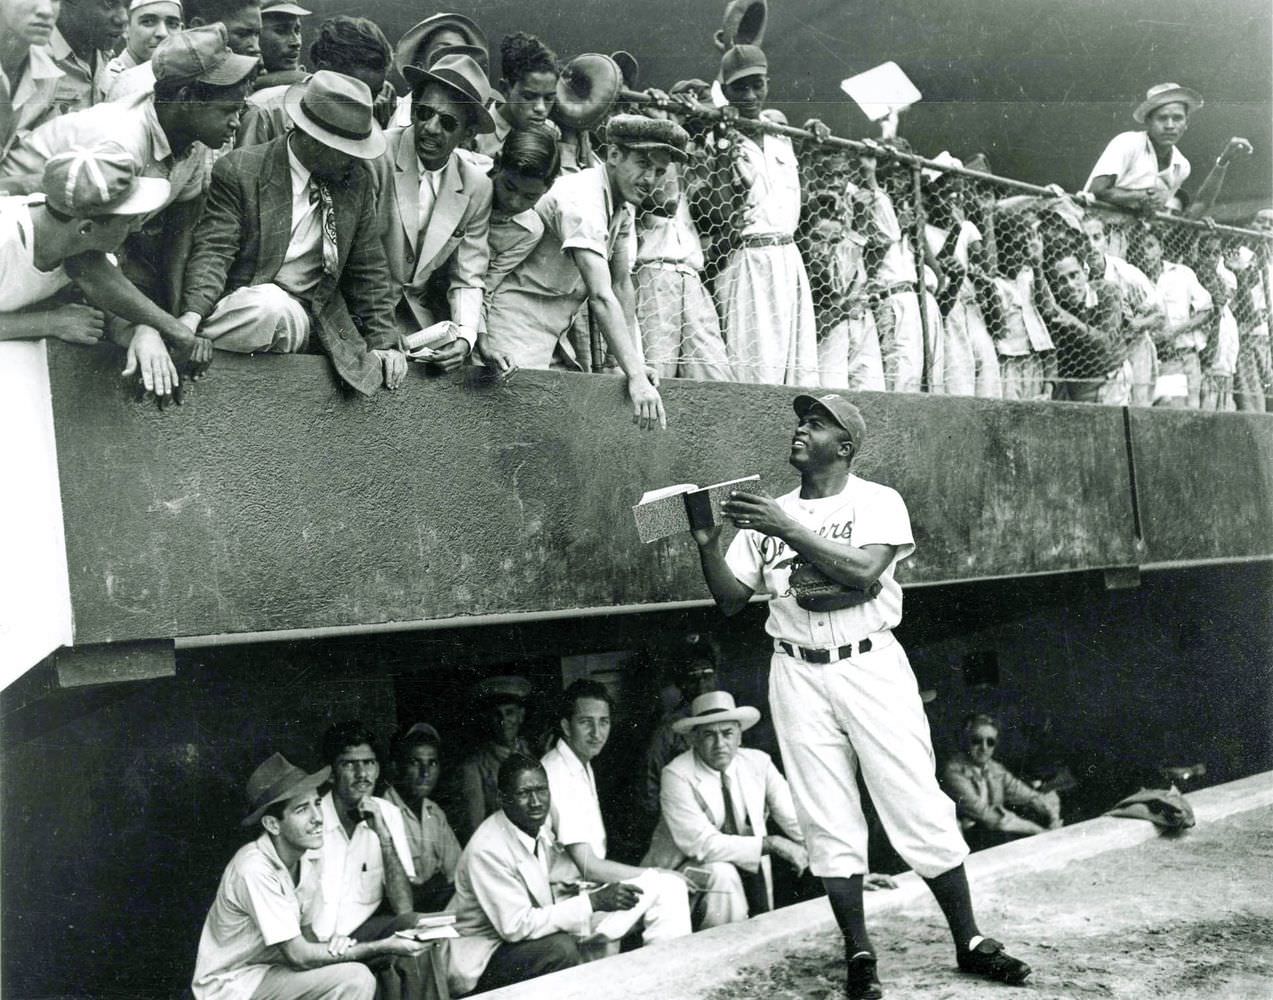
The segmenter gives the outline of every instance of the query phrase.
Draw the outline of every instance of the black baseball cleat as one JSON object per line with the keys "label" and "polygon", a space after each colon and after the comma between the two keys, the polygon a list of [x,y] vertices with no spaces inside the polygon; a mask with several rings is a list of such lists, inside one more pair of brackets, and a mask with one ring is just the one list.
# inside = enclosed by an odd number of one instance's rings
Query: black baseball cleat
{"label": "black baseball cleat", "polygon": [[864,951],[856,954],[848,959],[845,995],[847,1000],[879,1000],[885,995],[876,972],[877,960],[873,954]]}
{"label": "black baseball cleat", "polygon": [[1000,943],[990,938],[983,938],[976,948],[958,955],[958,965],[961,971],[1012,985],[1021,985],[1031,974],[1031,969],[1026,963],[1007,954]]}

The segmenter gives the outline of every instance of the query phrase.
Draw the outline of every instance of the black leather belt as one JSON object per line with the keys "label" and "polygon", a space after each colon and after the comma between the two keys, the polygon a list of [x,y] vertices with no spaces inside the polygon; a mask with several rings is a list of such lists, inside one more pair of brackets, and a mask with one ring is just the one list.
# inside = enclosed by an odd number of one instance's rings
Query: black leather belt
{"label": "black leather belt", "polygon": [[741,237],[740,242],[741,247],[750,248],[793,245],[794,241],[792,236],[785,234],[758,234],[754,235]]}
{"label": "black leather belt", "polygon": [[832,649],[808,648],[794,645],[783,640],[778,640],[777,645],[788,655],[815,664],[826,664],[869,652],[873,647],[872,640],[868,637],[856,643],[852,643]]}

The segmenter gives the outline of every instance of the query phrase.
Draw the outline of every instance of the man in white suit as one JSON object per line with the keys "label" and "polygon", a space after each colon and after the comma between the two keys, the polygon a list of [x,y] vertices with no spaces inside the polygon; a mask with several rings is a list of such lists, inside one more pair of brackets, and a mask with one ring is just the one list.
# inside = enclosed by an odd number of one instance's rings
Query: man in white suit
{"label": "man in white suit", "polygon": [[393,285],[399,297],[395,313],[400,332],[407,335],[449,318],[455,325],[456,341],[442,348],[432,362],[446,372],[458,367],[473,348],[481,314],[485,276],[490,257],[488,242],[493,183],[484,171],[457,151],[472,135],[491,132],[495,124],[486,108],[491,89],[478,63],[467,53],[441,56],[429,70],[407,65],[403,71],[412,88],[412,125],[387,131],[387,149],[376,167],[378,210]]}
{"label": "man in white suit", "polygon": [[[768,881],[761,860],[770,855],[783,859],[800,875],[808,861],[790,789],[766,752],[741,747],[742,733],[759,722],[760,712],[752,706],[736,707],[731,693],[712,690],[693,700],[689,717],[674,722],[675,731],[688,734],[692,748],[677,757],[662,770],[660,800],[662,815],[642,864],[668,868],[697,868],[707,871],[700,926],[705,928],[738,921],[770,909]],[[767,820],[771,817],[787,836],[767,834]]]}
{"label": "man in white suit", "polygon": [[582,961],[576,941],[592,935],[595,914],[632,909],[640,899],[640,888],[624,883],[609,883],[594,891],[554,901],[548,873],[559,850],[546,823],[552,802],[547,775],[539,762],[515,751],[501,764],[498,777],[501,809],[486,818],[473,834],[460,858],[455,881],[455,895],[447,909],[456,914],[456,929],[461,936],[451,941],[449,984],[453,996],[494,989],[578,965]]}

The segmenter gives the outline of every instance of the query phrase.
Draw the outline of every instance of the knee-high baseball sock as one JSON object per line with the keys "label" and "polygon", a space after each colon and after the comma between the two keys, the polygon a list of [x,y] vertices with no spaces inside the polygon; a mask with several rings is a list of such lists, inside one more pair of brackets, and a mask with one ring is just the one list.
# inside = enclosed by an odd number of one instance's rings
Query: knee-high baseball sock
{"label": "knee-high baseball sock", "polygon": [[859,874],[849,878],[827,877],[821,878],[836,920],[844,936],[848,958],[863,951],[875,954],[865,924],[863,898],[863,876]]}
{"label": "knee-high baseball sock", "polygon": [[962,954],[975,946],[981,937],[973,910],[965,868],[962,864],[933,878],[925,879],[946,918],[955,942],[957,953]]}

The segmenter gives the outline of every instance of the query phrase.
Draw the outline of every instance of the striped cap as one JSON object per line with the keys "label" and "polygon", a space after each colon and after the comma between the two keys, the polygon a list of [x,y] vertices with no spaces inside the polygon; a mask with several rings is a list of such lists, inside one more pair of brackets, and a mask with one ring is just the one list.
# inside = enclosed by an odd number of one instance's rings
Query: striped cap
{"label": "striped cap", "polygon": [[41,185],[49,206],[67,216],[82,218],[106,215],[140,215],[156,211],[167,203],[171,190],[168,180],[140,177],[140,166],[129,152],[116,143],[105,143],[89,148],[77,148],[55,155],[46,162]]}

